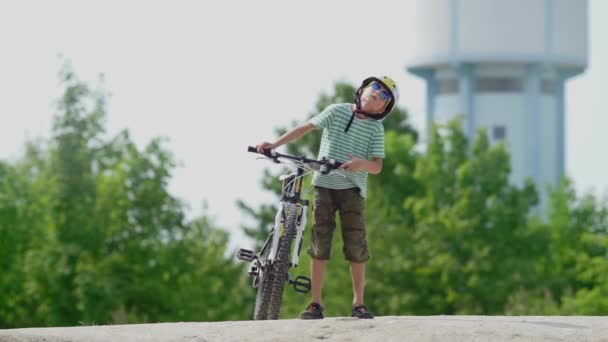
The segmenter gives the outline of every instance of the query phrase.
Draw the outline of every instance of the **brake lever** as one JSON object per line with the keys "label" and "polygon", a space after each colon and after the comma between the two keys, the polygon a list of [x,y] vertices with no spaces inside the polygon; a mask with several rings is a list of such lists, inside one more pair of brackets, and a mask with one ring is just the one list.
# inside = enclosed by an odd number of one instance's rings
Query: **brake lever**
{"label": "brake lever", "polygon": [[324,156],[321,160],[321,164],[318,171],[325,175],[329,174],[332,170],[337,169],[343,164],[339,162],[334,159],[329,159],[325,157]]}

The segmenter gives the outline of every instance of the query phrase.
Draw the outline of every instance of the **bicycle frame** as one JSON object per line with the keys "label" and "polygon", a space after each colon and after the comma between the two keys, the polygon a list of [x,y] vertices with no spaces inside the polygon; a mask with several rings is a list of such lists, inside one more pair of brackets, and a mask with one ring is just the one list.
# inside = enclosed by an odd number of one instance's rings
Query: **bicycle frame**
{"label": "bicycle frame", "polygon": [[249,146],[248,151],[262,154],[277,163],[281,163],[286,159],[291,160],[297,167],[296,171],[282,175],[278,178],[283,181],[282,192],[277,213],[274,219],[274,224],[259,253],[248,249],[239,249],[236,256],[239,260],[253,262],[248,273],[253,279],[252,287],[257,288],[256,304],[254,311],[254,319],[277,319],[279,314],[283,291],[285,283],[291,284],[296,292],[305,293],[309,292],[311,288],[311,279],[305,276],[290,277],[289,269],[298,265],[306,223],[309,201],[302,198],[303,178],[310,171],[326,174],[340,167],[343,163],[324,157],[318,160],[282,154],[275,151],[267,150],[261,153],[255,147]]}

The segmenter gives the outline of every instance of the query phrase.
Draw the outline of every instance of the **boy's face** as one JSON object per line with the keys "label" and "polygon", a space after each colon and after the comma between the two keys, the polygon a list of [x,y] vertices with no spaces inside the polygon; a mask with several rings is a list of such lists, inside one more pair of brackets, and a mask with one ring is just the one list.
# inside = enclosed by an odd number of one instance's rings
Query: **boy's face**
{"label": "boy's face", "polygon": [[391,96],[389,91],[385,89],[383,85],[373,80],[368,86],[363,89],[361,96],[361,104],[362,110],[368,113],[375,113],[379,114],[383,112],[386,106],[390,100]]}

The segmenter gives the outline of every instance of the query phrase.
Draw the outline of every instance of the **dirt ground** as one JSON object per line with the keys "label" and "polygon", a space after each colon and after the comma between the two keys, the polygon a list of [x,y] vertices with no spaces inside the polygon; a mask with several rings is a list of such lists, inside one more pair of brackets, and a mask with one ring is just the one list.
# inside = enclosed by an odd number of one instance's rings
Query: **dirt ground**
{"label": "dirt ground", "polygon": [[69,341],[78,342],[118,341],[122,342],[157,341],[187,342],[236,341],[368,341],[381,342],[400,341],[536,341],[597,341],[608,342],[608,317],[572,316],[568,317],[546,316],[539,317],[527,316],[384,316],[369,320],[360,320],[347,317],[331,317],[323,320],[307,321],[292,319],[269,321],[241,321],[168,323],[50,328],[36,328],[0,330],[0,342],[28,341],[63,342]]}

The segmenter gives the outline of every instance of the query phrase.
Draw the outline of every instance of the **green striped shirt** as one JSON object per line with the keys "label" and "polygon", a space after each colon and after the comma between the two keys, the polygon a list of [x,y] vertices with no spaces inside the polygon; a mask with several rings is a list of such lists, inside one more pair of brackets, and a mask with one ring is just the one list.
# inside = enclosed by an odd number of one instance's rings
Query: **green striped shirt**
{"label": "green striped shirt", "polygon": [[[367,118],[363,119],[354,118],[348,132],[343,132],[352,116],[352,105],[348,103],[334,104],[327,107],[319,114],[308,120],[314,126],[323,130],[319,154],[319,158],[325,157],[334,159],[340,162],[349,162],[348,154],[367,160],[373,157],[385,158],[384,143],[384,128],[381,121]],[[317,172],[313,174],[313,185],[334,189],[343,189],[355,187],[359,187],[361,196],[366,197],[368,171],[351,172],[342,170],[332,172],[328,175],[323,175]]]}

